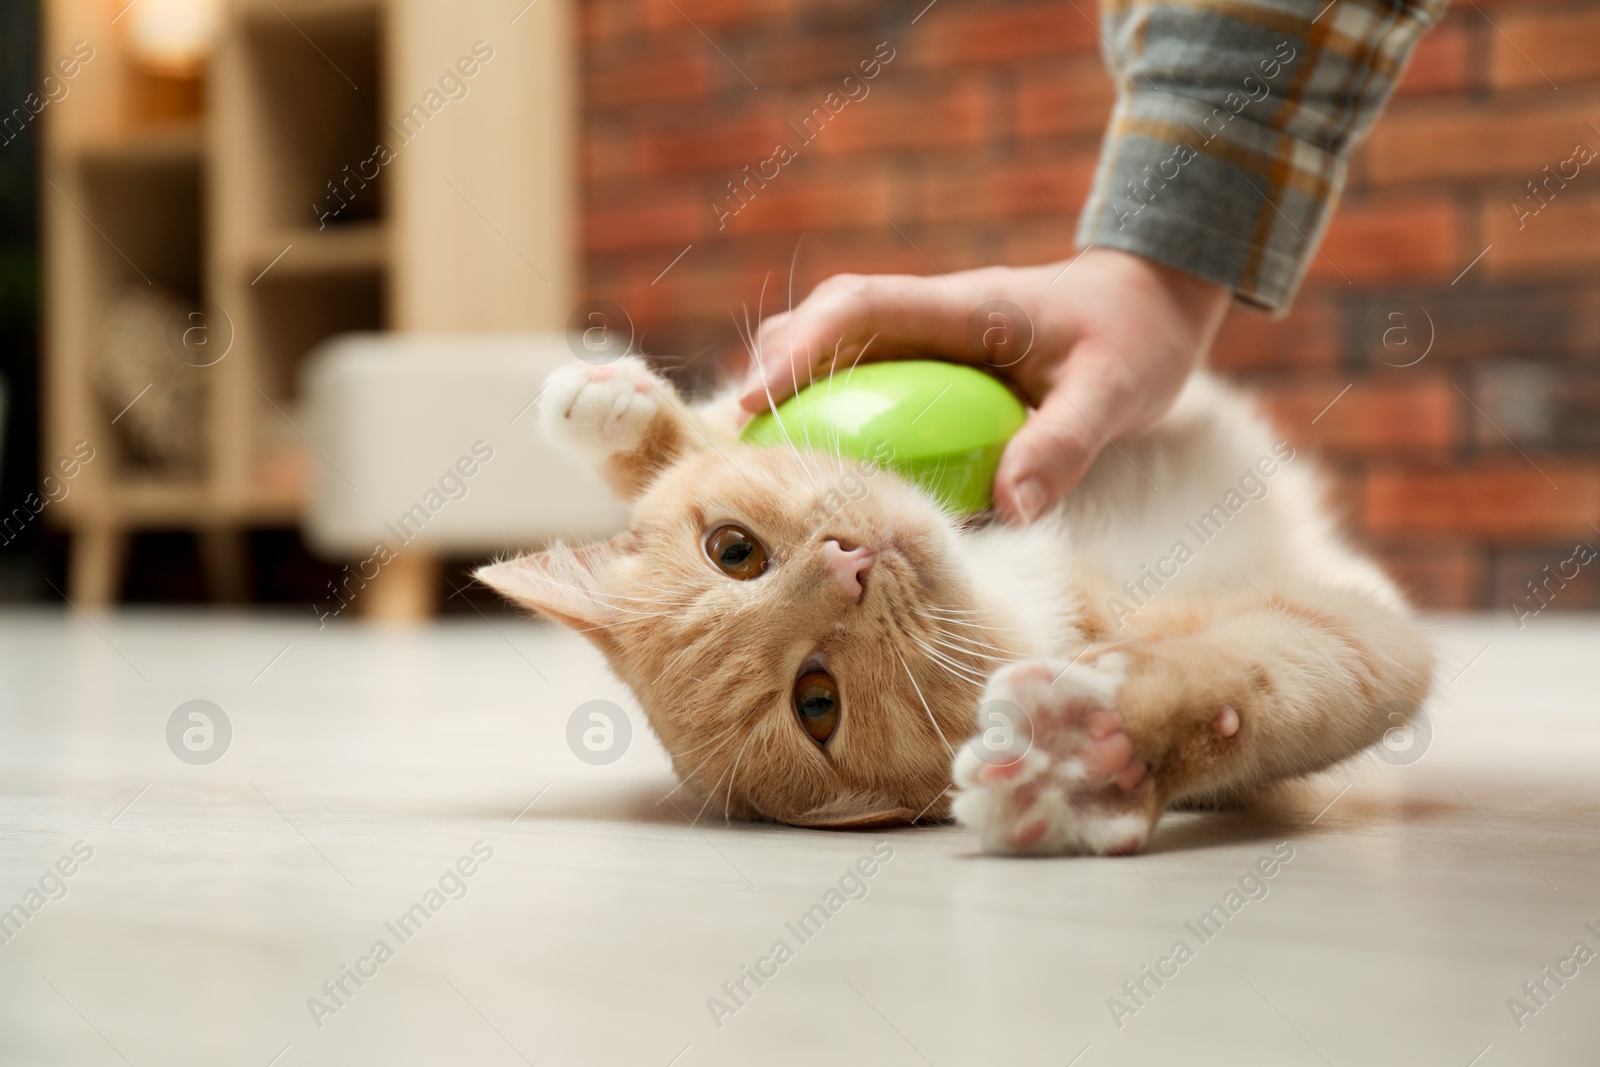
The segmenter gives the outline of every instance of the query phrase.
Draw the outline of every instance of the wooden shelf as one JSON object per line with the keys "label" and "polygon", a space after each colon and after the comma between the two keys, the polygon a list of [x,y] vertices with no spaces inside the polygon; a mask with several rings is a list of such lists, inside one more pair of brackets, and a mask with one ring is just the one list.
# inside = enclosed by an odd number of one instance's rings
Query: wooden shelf
{"label": "wooden shelf", "polygon": [[331,226],[325,229],[283,230],[261,240],[245,260],[243,268],[253,285],[258,279],[263,285],[273,280],[383,271],[389,260],[388,229],[382,222],[370,222]]}
{"label": "wooden shelf", "polygon": [[208,483],[197,481],[174,482],[144,477],[124,477],[89,500],[76,493],[61,500],[58,518],[72,524],[88,520],[125,529],[295,522],[303,505],[304,491],[298,486],[257,485],[237,496],[218,496]]}
{"label": "wooden shelf", "polygon": [[143,170],[201,166],[204,153],[203,129],[199,122],[188,122],[87,140],[68,149],[69,155],[85,167],[108,170]]}
{"label": "wooden shelf", "polygon": [[269,22],[282,25],[287,21],[298,27],[324,28],[331,25],[350,24],[356,26],[369,22],[381,14],[384,6],[383,0],[234,0],[236,8],[244,18],[254,23]]}
{"label": "wooden shelf", "polygon": [[[74,78],[71,103],[50,108],[41,119],[46,320],[44,454],[50,462],[91,440],[102,456],[49,515],[72,531],[68,595],[83,607],[109,605],[118,595],[128,533],[139,528],[195,529],[222,573],[213,589],[242,589],[243,552],[225,548],[251,526],[296,524],[318,469],[279,422],[296,411],[301,362],[329,337],[352,331],[559,329],[574,300],[572,0],[541,0],[513,18],[504,0],[221,0],[220,26],[203,78],[173,113],[200,116],[176,121],[140,103],[147,86],[117,20],[126,3],[44,0],[42,49],[46,63],[91,40],[99,56]],[[203,471],[181,480],[138,465],[98,386],[109,316],[132,291],[167,295],[175,314],[197,312],[227,356],[193,370],[205,380]],[[553,284],[530,284],[524,254],[541,264]],[[393,154],[375,165],[376,145],[393,143]],[[396,121],[428,134],[400,136]]]}

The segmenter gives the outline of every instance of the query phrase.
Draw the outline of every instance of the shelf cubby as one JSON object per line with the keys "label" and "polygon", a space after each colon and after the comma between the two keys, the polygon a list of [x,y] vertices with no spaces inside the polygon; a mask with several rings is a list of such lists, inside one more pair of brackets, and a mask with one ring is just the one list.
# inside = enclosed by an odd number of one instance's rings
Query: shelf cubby
{"label": "shelf cubby", "polygon": [[[89,439],[99,452],[51,517],[72,533],[68,595],[86,609],[115,601],[127,536],[145,528],[191,529],[200,534],[208,561],[240,562],[244,535],[252,526],[293,524],[305,504],[309,449],[288,422],[299,409],[297,370],[307,354],[328,337],[351,330],[559,329],[567,321],[574,290],[571,0],[547,0],[514,12],[499,0],[222,0],[222,20],[202,79],[153,75],[129,50],[125,1],[46,0],[43,49],[47,62],[90,40],[96,53],[73,80],[73,103],[43,115],[47,302],[45,464]],[[205,310],[207,329],[228,354],[196,372],[207,376],[204,471],[198,476],[162,477],[127,461],[95,386],[94,370],[103,353],[104,315],[120,291],[145,284]],[[499,58],[476,74],[470,95],[429,120],[426,136],[404,139],[391,126],[477,43],[490,41]],[[443,182],[446,178],[496,212],[493,228]],[[214,589],[243,589],[241,574],[212,573]],[[529,276],[520,255],[538,262],[549,280]],[[401,150],[380,164],[376,147],[403,143]]]}

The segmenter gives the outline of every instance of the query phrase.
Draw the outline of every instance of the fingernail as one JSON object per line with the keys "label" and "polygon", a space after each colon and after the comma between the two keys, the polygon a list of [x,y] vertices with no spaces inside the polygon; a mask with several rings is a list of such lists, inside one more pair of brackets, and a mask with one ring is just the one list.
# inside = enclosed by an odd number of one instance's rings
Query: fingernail
{"label": "fingernail", "polygon": [[1025,522],[1030,522],[1037,518],[1045,508],[1046,496],[1044,488],[1036,477],[1028,477],[1019,482],[1014,490],[1013,495],[1018,510]]}

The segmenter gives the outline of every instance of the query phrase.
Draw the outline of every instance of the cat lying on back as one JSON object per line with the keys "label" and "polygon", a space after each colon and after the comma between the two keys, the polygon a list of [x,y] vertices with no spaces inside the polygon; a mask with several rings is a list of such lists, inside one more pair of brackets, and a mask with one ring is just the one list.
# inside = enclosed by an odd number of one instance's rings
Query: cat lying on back
{"label": "cat lying on back", "polygon": [[540,404],[552,440],[595,458],[610,486],[634,502],[633,528],[606,543],[541,552],[482,568],[477,576],[513,600],[586,635],[633,690],[686,786],[724,816],[839,829],[953,817],[977,830],[988,851],[1045,854],[1137,851],[1170,805],[1228,803],[1269,782],[1318,770],[1358,753],[1414,713],[1429,689],[1433,656],[1400,596],[1376,566],[1343,543],[1321,505],[1312,472],[1240,396],[1205,374],[1195,376],[1163,420],[1105,452],[1062,506],[1030,527],[966,526],[898,475],[812,448],[758,449],[738,444],[732,398],[692,411],[639,359],[628,357],[604,367],[577,363],[552,375]]}

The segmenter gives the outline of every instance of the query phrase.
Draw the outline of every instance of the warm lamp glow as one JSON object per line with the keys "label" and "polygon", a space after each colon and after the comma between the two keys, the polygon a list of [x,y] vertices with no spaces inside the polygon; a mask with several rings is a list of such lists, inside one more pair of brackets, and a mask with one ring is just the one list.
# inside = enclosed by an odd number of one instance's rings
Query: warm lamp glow
{"label": "warm lamp glow", "polygon": [[127,12],[128,45],[136,61],[153,72],[178,77],[199,76],[209,53],[220,22],[220,0],[138,0]]}

